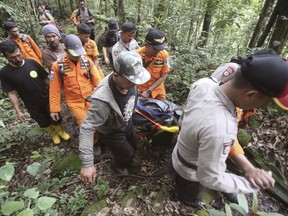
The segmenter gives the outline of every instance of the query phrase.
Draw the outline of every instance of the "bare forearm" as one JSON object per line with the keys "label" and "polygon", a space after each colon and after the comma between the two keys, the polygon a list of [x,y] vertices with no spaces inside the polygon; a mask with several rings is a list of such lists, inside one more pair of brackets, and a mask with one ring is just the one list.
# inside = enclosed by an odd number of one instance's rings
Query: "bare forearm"
{"label": "bare forearm", "polygon": [[96,67],[100,66],[99,65],[98,56],[93,56],[93,61]]}
{"label": "bare forearm", "polygon": [[254,187],[262,189],[266,189],[270,187],[273,187],[275,183],[275,181],[272,175],[272,172],[257,168],[253,166],[243,154],[238,154],[233,157],[232,160],[237,163],[238,167],[242,170],[245,176],[245,177]]}
{"label": "bare forearm", "polygon": [[168,74],[166,73],[162,74],[161,74],[160,78],[159,78],[148,88],[152,91],[165,81]]}
{"label": "bare forearm", "polygon": [[21,112],[20,109],[20,103],[18,97],[16,93],[16,91],[11,91],[7,93],[8,95],[8,97],[13,107],[16,111],[17,113]]}
{"label": "bare forearm", "polygon": [[108,48],[104,47],[103,46],[102,51],[104,58],[107,58],[107,49]]}
{"label": "bare forearm", "polygon": [[231,158],[237,165],[241,170],[244,174],[245,173],[250,169],[255,168],[251,162],[243,155],[245,154],[239,154],[235,155],[235,156]]}

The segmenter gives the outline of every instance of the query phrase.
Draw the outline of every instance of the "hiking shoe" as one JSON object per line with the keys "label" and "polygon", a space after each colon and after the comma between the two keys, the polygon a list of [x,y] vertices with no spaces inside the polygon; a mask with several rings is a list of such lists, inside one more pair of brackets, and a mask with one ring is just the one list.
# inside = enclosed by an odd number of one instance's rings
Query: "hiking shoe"
{"label": "hiking shoe", "polygon": [[178,193],[179,192],[175,189],[174,193],[177,200],[178,200],[185,205],[195,208],[197,208],[201,206],[202,202],[202,200],[198,198],[195,199],[185,200],[181,197],[180,196]]}
{"label": "hiking shoe", "polygon": [[222,192],[222,194],[230,203],[234,203],[238,204],[237,193],[226,193]]}
{"label": "hiking shoe", "polygon": [[119,174],[122,175],[128,175],[129,173],[127,169],[128,168],[118,168],[114,167],[113,170]]}
{"label": "hiking shoe", "polygon": [[175,196],[179,201],[185,205],[195,208],[197,208],[201,206],[202,202],[200,199],[196,199],[193,201],[188,201],[179,199],[175,193]]}
{"label": "hiking shoe", "polygon": [[137,167],[141,166],[141,161],[139,160],[133,159],[129,165],[129,167]]}

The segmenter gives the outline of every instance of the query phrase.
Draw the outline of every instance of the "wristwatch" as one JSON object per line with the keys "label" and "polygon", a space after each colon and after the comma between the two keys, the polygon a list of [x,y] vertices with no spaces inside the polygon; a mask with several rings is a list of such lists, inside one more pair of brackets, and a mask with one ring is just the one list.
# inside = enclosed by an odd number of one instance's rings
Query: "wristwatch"
{"label": "wristwatch", "polygon": [[146,93],[150,95],[152,92],[149,88],[146,92]]}

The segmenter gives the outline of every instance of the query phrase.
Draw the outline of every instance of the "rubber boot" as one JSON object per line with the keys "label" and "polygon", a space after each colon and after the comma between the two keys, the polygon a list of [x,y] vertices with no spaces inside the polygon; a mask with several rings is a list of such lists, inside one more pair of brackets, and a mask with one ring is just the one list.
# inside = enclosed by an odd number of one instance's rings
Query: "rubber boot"
{"label": "rubber boot", "polygon": [[52,126],[51,124],[50,126],[43,128],[42,129],[47,132],[49,133],[52,138],[54,144],[60,144],[61,141],[60,138],[55,130]]}
{"label": "rubber boot", "polygon": [[231,203],[233,203],[240,204],[238,202],[237,193],[226,193],[222,192],[223,196]]}
{"label": "rubber boot", "polygon": [[58,125],[53,125],[53,127],[58,135],[64,140],[66,141],[70,139],[70,135],[67,133],[66,133],[62,124],[56,124]]}

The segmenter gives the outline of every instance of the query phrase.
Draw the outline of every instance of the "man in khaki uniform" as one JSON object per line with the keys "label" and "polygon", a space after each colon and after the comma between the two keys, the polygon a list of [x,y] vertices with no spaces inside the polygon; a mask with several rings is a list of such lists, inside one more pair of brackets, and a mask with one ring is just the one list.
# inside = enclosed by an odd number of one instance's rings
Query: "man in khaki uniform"
{"label": "man in khaki uniform", "polygon": [[244,177],[230,173],[226,173],[226,160],[230,151],[231,147],[235,145],[238,131],[236,116],[236,107],[243,109],[249,109],[263,107],[270,103],[272,99],[283,108],[288,110],[288,63],[282,58],[273,53],[264,53],[259,55],[252,55],[237,62],[240,66],[242,70],[237,70],[233,78],[224,83],[218,83],[214,78],[204,78],[199,80],[192,85],[187,101],[184,112],[181,130],[175,147],[172,154],[172,160],[169,164],[169,169],[175,179],[175,196],[182,202],[187,205],[194,207],[199,206],[201,202],[200,193],[205,187],[222,192],[229,193],[251,193],[274,186],[275,181],[272,176],[271,172],[254,167],[243,154],[237,154],[231,158],[239,167],[244,172]]}

